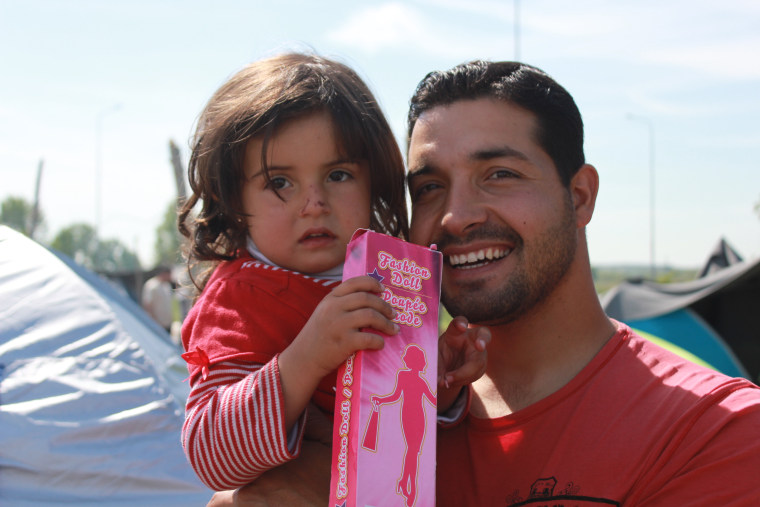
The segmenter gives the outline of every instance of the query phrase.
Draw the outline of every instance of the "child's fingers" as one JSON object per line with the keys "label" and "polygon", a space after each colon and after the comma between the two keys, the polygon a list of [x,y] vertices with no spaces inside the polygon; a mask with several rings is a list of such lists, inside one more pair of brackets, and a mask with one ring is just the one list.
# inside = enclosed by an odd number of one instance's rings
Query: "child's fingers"
{"label": "child's fingers", "polygon": [[365,309],[370,309],[384,316],[386,319],[391,320],[395,317],[395,311],[391,305],[376,295],[366,292],[356,292],[342,297],[341,308],[347,312],[356,312]]}
{"label": "child's fingers", "polygon": [[474,333],[473,340],[476,350],[482,352],[486,350],[487,346],[490,342],[492,337],[490,329],[486,327],[478,327],[476,328],[471,328],[472,332]]}
{"label": "child's fingers", "polygon": [[454,370],[446,372],[443,377],[444,383],[450,386],[453,384],[468,384],[473,382],[482,376],[485,372],[485,361],[468,361],[458,368]]}
{"label": "child's fingers", "polygon": [[383,292],[384,286],[377,280],[369,276],[359,276],[347,280],[338,285],[332,292],[332,294],[338,297],[347,295],[348,294],[361,291],[379,294]]}
{"label": "child's fingers", "polygon": [[363,276],[350,279],[344,282],[333,290],[330,296],[336,300],[340,300],[340,306],[344,311],[351,312],[364,308],[371,308],[378,312],[391,321],[395,316],[395,311],[391,305],[383,300],[378,294],[381,294],[384,289],[381,283],[369,276]]}
{"label": "child's fingers", "polygon": [[463,333],[467,331],[468,327],[468,320],[463,316],[458,316],[453,318],[449,324],[447,328],[447,332],[456,332]]}
{"label": "child's fingers", "polygon": [[355,334],[356,344],[355,350],[381,350],[384,346],[384,339],[380,336],[378,334],[367,331],[362,331]]}
{"label": "child's fingers", "polygon": [[399,331],[399,325],[392,321],[385,315],[374,309],[368,308],[362,308],[354,311],[346,317],[348,326],[354,329],[370,328],[374,330],[379,331],[388,335],[396,335]]}
{"label": "child's fingers", "polygon": [[[473,382],[482,376],[485,372],[487,361],[487,347],[491,340],[491,333],[489,328],[479,326],[469,327],[465,319],[464,323],[467,330],[467,338],[464,342],[460,342],[460,346],[459,353],[454,356],[454,361],[444,367],[456,367],[452,369],[443,372],[442,379],[444,385],[448,387],[454,384],[465,384]],[[456,324],[458,326],[462,324],[461,322]],[[455,359],[458,355],[459,359]]]}

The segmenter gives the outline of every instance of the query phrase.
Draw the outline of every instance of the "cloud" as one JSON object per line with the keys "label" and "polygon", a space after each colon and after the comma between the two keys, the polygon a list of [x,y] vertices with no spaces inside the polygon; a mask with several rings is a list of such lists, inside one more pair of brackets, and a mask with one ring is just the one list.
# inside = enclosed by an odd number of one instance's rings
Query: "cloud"
{"label": "cloud", "polygon": [[642,54],[643,59],[651,63],[671,65],[687,68],[708,74],[715,80],[730,79],[760,79],[760,61],[757,54],[760,49],[760,36],[753,35],[742,39],[725,40],[697,43],[691,43],[687,46],[677,46],[654,49],[646,51]]}
{"label": "cloud", "polygon": [[420,38],[418,32],[422,20],[419,12],[411,7],[398,3],[389,3],[367,8],[349,17],[343,26],[328,35],[331,40],[347,45],[360,48],[366,52],[375,53],[383,49],[403,47]]}
{"label": "cloud", "polygon": [[513,22],[514,18],[514,6],[513,2],[505,2],[502,0],[420,0],[420,3],[437,10],[445,9],[459,13],[468,13],[488,16],[490,18],[497,18],[503,21]]}
{"label": "cloud", "polygon": [[663,3],[646,0],[628,3],[623,7],[601,0],[577,0],[570,4],[553,3],[549,0],[537,0],[524,4],[521,23],[525,41],[523,45],[534,58],[575,58],[584,59],[603,58],[613,62],[627,62],[646,65],[669,66],[673,71],[688,70],[700,72],[717,81],[756,79],[760,78],[760,60],[756,57],[760,49],[760,36],[755,27],[759,21],[760,3],[737,0],[715,3],[699,1],[675,1]]}
{"label": "cloud", "polygon": [[362,49],[373,54],[385,48],[402,47],[413,42],[420,22],[419,13],[410,7],[397,3],[392,3],[371,7],[358,12],[347,19],[344,25],[328,35],[331,40]]}
{"label": "cloud", "polygon": [[[348,18],[343,25],[326,35],[331,41],[372,54],[376,54],[385,50],[407,50],[428,55],[459,59],[468,58],[484,52],[484,48],[511,47],[512,31],[508,30],[504,33],[484,30],[474,34],[470,26],[449,13],[443,13],[429,8],[422,10],[414,6],[398,2],[391,2],[362,9]],[[461,3],[450,0],[446,3],[454,8]]]}

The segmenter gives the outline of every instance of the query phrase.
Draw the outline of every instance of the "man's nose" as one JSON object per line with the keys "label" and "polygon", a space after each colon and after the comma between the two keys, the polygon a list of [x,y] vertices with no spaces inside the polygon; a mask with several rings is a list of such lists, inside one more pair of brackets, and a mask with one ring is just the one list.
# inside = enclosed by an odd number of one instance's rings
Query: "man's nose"
{"label": "man's nose", "polygon": [[487,211],[482,198],[474,188],[461,188],[452,189],[447,198],[446,203],[441,220],[441,226],[448,232],[455,235],[463,235],[487,220]]}
{"label": "man's nose", "polygon": [[304,203],[300,211],[300,216],[317,216],[322,214],[326,214],[330,211],[326,194],[320,186],[316,185],[310,185],[306,190],[304,198]]}

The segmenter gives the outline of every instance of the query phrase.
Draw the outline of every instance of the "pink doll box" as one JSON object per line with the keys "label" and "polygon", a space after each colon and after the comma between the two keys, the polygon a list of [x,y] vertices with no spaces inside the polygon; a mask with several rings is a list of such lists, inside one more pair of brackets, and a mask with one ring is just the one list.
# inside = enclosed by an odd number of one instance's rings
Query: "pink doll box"
{"label": "pink doll box", "polygon": [[357,230],[347,248],[343,279],[365,275],[376,277],[385,287],[383,298],[396,309],[400,332],[395,336],[385,336],[385,347],[378,351],[358,351],[338,370],[333,440],[330,507],[435,506],[436,412],[438,342],[438,317],[442,253],[372,231]]}

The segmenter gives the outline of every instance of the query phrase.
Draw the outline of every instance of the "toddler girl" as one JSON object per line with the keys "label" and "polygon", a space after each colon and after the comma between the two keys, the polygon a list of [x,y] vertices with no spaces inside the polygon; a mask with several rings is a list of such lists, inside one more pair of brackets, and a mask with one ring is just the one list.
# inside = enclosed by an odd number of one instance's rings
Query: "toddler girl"
{"label": "toddler girl", "polygon": [[[183,325],[182,337],[191,383],[182,440],[189,461],[203,482],[214,490],[232,489],[248,483],[265,471],[297,457],[304,434],[307,408],[331,414],[334,408],[335,371],[355,350],[383,348],[383,338],[368,328],[393,336],[398,330],[392,307],[379,297],[384,287],[368,275],[340,282],[346,246],[356,229],[366,228],[403,238],[407,235],[403,161],[394,136],[371,92],[356,74],[343,64],[316,56],[292,53],[261,60],[242,69],[214,94],[199,117],[189,168],[192,195],[180,210],[179,230],[191,240],[188,257],[200,294]],[[484,340],[471,338],[462,326],[449,332],[451,340],[441,340],[444,360],[452,370],[439,390],[439,402],[446,408],[464,384],[482,374],[485,364]],[[206,264],[206,271],[198,275],[197,264]]]}

